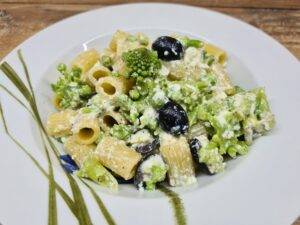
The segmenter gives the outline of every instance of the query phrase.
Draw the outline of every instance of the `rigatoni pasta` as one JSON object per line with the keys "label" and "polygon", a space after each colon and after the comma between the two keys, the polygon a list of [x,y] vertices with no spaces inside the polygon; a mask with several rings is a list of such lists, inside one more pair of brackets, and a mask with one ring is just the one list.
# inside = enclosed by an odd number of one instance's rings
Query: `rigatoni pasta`
{"label": "rigatoni pasta", "polygon": [[75,121],[72,129],[72,132],[76,141],[81,144],[91,144],[95,142],[98,138],[100,133],[100,129],[98,119],[92,115],[87,114],[83,114],[79,116],[78,116]]}
{"label": "rigatoni pasta", "polygon": [[142,158],[141,154],[136,152],[135,150],[128,147],[124,142],[112,137],[107,136],[102,139],[97,147],[96,152],[102,165],[106,166],[110,169],[115,173],[127,180],[131,179],[134,175],[138,163]]}
{"label": "rigatoni pasta", "polygon": [[108,131],[115,125],[125,124],[126,122],[126,121],[122,115],[120,113],[112,111],[109,111],[100,116],[99,121],[101,129],[106,132],[110,132]]}
{"label": "rigatoni pasta", "polygon": [[99,80],[100,79],[111,75],[111,73],[109,69],[100,64],[100,62],[96,62],[96,63],[87,73],[87,80],[92,86],[96,86],[96,85]]}
{"label": "rigatoni pasta", "polygon": [[90,49],[92,50],[88,50],[81,53],[71,62],[72,67],[77,67],[81,69],[83,75],[84,74],[99,60],[99,53],[94,49]]}
{"label": "rigatoni pasta", "polygon": [[48,134],[55,137],[61,137],[66,136],[72,134],[72,126],[76,113],[74,110],[70,110],[68,109],[66,110],[50,114],[48,117],[46,125],[46,129]]}
{"label": "rigatoni pasta", "polygon": [[96,92],[102,95],[104,97],[102,98],[112,99],[117,96],[123,93],[125,93],[126,89],[126,87],[124,82],[122,82],[122,80],[115,77],[109,76],[111,77],[104,77],[98,80],[98,81],[95,86],[96,90]]}
{"label": "rigatoni pasta", "polygon": [[169,168],[168,173],[169,182],[171,186],[182,186],[189,185],[196,182],[195,173],[192,156],[186,138],[182,136],[178,138],[168,134],[162,134],[160,138],[161,142],[160,151]]}
{"label": "rigatoni pasta", "polygon": [[217,62],[221,64],[222,66],[227,60],[227,55],[225,51],[211,44],[207,43],[204,44],[204,50],[208,53],[206,54],[212,55],[216,58]]}
{"label": "rigatoni pasta", "polygon": [[96,145],[94,144],[84,144],[78,143],[77,138],[73,136],[71,136],[67,138],[64,143],[64,147],[66,151],[79,166],[83,166],[82,165],[87,158],[92,154],[96,148]]}

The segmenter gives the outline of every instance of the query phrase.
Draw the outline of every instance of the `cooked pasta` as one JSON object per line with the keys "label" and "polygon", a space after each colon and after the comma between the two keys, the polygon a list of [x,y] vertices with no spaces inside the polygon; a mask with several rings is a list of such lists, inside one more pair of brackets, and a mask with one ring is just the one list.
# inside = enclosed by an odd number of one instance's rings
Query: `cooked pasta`
{"label": "cooked pasta", "polygon": [[[89,179],[104,187],[117,188],[118,181],[126,183],[132,182],[138,190],[154,190],[159,182],[168,181],[170,186],[187,186],[196,182],[195,173],[215,174],[223,171],[225,167],[224,159],[228,157],[235,158],[239,155],[246,154],[255,137],[264,135],[274,127],[275,121],[263,88],[245,90],[232,84],[226,70],[227,54],[219,48],[203,41],[179,35],[161,36],[152,41],[142,33],[132,34],[118,30],[113,36],[108,46],[99,52],[94,49],[85,51],[76,57],[69,68],[61,62],[57,68],[61,75],[52,86],[54,93],[54,105],[60,112],[49,115],[46,127],[49,134],[64,144],[67,155],[61,156],[60,159],[76,164],[65,169],[71,172],[79,170],[76,175]],[[71,160],[70,155],[75,161]]]}
{"label": "cooked pasta", "polygon": [[91,144],[95,142],[98,138],[100,133],[99,123],[97,118],[92,114],[92,115],[87,114],[83,114],[78,116],[77,116],[76,120],[74,123],[72,130],[75,139],[78,143],[83,144]]}
{"label": "cooked pasta", "polygon": [[96,146],[95,144],[91,144],[85,145],[87,144],[82,144],[78,143],[77,138],[73,136],[69,136],[64,143],[64,147],[66,151],[79,166],[81,166],[86,159],[93,153],[96,148]]}
{"label": "cooked pasta", "polygon": [[102,98],[112,99],[117,96],[121,94],[126,92],[126,90],[125,83],[120,79],[115,77],[109,76],[111,77],[104,77],[99,80],[98,81],[95,86],[96,90],[96,92],[102,95],[104,97]]}
{"label": "cooked pasta", "polygon": [[57,95],[55,95],[52,102],[53,102],[54,107],[58,110],[62,110],[62,107],[60,106],[61,100]]}
{"label": "cooked pasta", "polygon": [[124,142],[112,137],[107,136],[102,139],[97,147],[96,152],[102,165],[103,165],[111,170],[115,173],[127,180],[131,179],[134,176],[137,164],[141,159],[141,154],[136,152],[135,150],[128,147]]}
{"label": "cooked pasta", "polygon": [[66,136],[72,134],[72,126],[74,119],[76,115],[76,112],[72,110],[67,109],[67,110],[62,111],[50,114],[48,117],[46,127],[47,133],[52,136],[57,137],[61,137]]}
{"label": "cooked pasta", "polygon": [[222,65],[227,61],[227,56],[226,52],[219,48],[211,44],[205,43],[204,45],[204,49],[209,55],[213,55],[216,59],[218,62],[219,63]]}
{"label": "cooked pasta", "polygon": [[169,168],[168,172],[169,184],[172,186],[182,186],[189,185],[196,182],[195,174],[192,156],[186,138],[182,136],[178,138],[168,134],[162,134],[160,138],[161,142],[160,151]]}
{"label": "cooked pasta", "polygon": [[115,125],[125,124],[126,122],[126,121],[120,113],[112,111],[109,111],[105,113],[99,118],[100,124],[100,126],[103,131],[107,132]]}
{"label": "cooked pasta", "polygon": [[88,50],[81,53],[71,62],[72,67],[77,67],[81,69],[83,75],[84,74],[99,60],[99,53],[94,49],[90,49],[92,50]]}
{"label": "cooked pasta", "polygon": [[106,77],[110,75],[111,73],[109,69],[101,65],[100,62],[96,62],[96,63],[87,73],[87,80],[92,86],[96,86],[96,85],[100,78]]}

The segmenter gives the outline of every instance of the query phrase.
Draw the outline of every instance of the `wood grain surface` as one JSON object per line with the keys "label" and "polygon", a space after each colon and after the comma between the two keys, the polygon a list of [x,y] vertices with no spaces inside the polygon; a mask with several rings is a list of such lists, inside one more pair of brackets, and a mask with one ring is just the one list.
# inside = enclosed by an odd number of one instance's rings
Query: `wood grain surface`
{"label": "wood grain surface", "polygon": [[[81,12],[98,7],[102,7],[110,3],[117,3],[126,1],[114,0],[83,0],[79,2],[85,2],[90,4],[78,4],[79,1],[71,0],[57,1],[59,0],[0,0],[7,3],[0,3],[0,59],[27,38],[44,28],[62,19]],[[210,1],[188,0],[183,2],[191,3],[192,5],[209,6],[207,8],[225,13],[247,22],[263,30],[276,39],[289,49],[296,57],[300,58],[300,0],[294,0],[280,1],[282,0],[269,1],[265,0],[259,1],[225,0],[227,1],[216,0]],[[263,6],[272,7],[274,8],[263,8]],[[77,4],[72,3],[77,2]]]}

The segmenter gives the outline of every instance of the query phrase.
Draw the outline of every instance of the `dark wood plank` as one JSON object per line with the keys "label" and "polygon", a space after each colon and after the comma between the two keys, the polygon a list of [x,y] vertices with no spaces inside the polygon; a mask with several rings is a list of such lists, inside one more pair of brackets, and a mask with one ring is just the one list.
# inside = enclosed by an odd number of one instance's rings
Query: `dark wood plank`
{"label": "dark wood plank", "polygon": [[[246,8],[285,8],[292,9],[300,8],[300,0],[168,0],[164,0],[165,2],[182,3],[199,6],[208,7],[225,7]],[[127,1],[121,0],[79,0],[81,1],[75,0],[2,0],[1,3],[36,3],[59,4],[101,4],[105,5],[114,4],[118,4],[126,2],[142,2],[142,0],[125,0]],[[162,2],[159,0],[153,0],[150,2]]]}
{"label": "dark wood plank", "polygon": [[[97,7],[101,7],[104,5],[88,5],[84,4],[80,5],[42,4],[13,4],[0,4],[0,58],[5,55],[21,42],[30,36],[53,23],[71,15]],[[300,10],[284,10],[272,9],[232,8],[214,8],[213,9],[228,14],[245,21],[263,30],[278,40],[290,50],[294,54],[300,59]]]}

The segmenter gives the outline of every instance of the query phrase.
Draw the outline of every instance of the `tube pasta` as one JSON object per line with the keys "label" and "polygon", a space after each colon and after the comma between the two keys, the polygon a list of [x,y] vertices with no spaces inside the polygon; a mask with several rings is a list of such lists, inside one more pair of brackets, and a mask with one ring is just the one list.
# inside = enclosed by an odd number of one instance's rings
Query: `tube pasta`
{"label": "tube pasta", "polygon": [[91,115],[87,114],[83,114],[76,118],[76,121],[73,126],[72,130],[76,141],[81,144],[91,144],[95,142],[98,138],[100,133],[100,129],[98,119],[95,117]]}
{"label": "tube pasta", "polygon": [[117,30],[114,34],[109,45],[110,49],[115,52],[117,51],[117,47],[119,42],[124,41],[125,41],[128,36],[128,33],[127,33],[123,31]]}
{"label": "tube pasta", "polygon": [[138,163],[142,158],[141,154],[130,148],[126,146],[125,142],[121,141],[114,137],[106,136],[101,140],[96,149],[96,154],[97,154],[102,165],[103,165],[111,170],[115,173],[127,180],[131,179],[134,175],[136,167]]}
{"label": "tube pasta", "polygon": [[120,113],[112,111],[109,111],[102,115],[100,119],[99,118],[100,124],[100,126],[103,131],[108,132],[115,124],[119,125],[120,124],[125,124],[126,122],[126,121]]}
{"label": "tube pasta", "polygon": [[223,67],[219,64],[213,64],[212,66],[212,70],[215,74],[217,78],[217,86],[218,86],[220,90],[226,91],[227,94],[229,94],[234,90],[234,86],[232,85],[230,80],[228,76]]}
{"label": "tube pasta", "polygon": [[92,144],[87,145],[81,144],[77,142],[77,138],[73,136],[67,138],[64,144],[64,147],[66,151],[79,166],[80,167],[81,167],[84,161],[93,153],[96,148],[96,145]]}
{"label": "tube pasta", "polygon": [[100,94],[105,98],[109,99],[113,99],[116,96],[122,93],[125,93],[126,91],[125,83],[121,79],[114,77],[103,77],[97,82],[95,86],[96,92]]}
{"label": "tube pasta", "polygon": [[99,59],[99,53],[94,49],[90,49],[92,50],[88,50],[81,53],[76,57],[75,58],[71,63],[72,67],[76,67],[81,68],[83,76]]}
{"label": "tube pasta", "polygon": [[99,63],[101,62],[96,62],[96,63],[87,73],[87,80],[91,85],[95,86],[99,79],[109,76],[111,74],[110,70],[105,67],[104,66]]}
{"label": "tube pasta", "polygon": [[60,111],[61,110],[63,109],[60,107],[60,105],[61,99],[56,95],[55,95],[52,101],[55,108]]}
{"label": "tube pasta", "polygon": [[186,186],[196,182],[194,167],[191,153],[186,138],[182,136],[178,138],[168,134],[162,134],[161,137],[161,142],[160,151],[164,159],[169,167],[168,173],[169,183],[172,186]]}
{"label": "tube pasta", "polygon": [[57,137],[61,137],[72,134],[72,126],[76,113],[75,111],[67,109],[67,110],[62,111],[50,114],[48,117],[47,121],[46,126],[47,133],[51,136]]}
{"label": "tube pasta", "polygon": [[[118,30],[115,34],[114,34],[109,46],[110,46],[110,49],[115,52],[117,57],[121,57],[122,54],[127,51],[141,47],[141,45],[137,39],[137,37],[135,41],[134,38],[136,37],[131,36],[129,33],[121,31]],[[133,37],[133,41],[132,38],[130,41],[130,37]]]}
{"label": "tube pasta", "polygon": [[213,55],[219,63],[223,65],[224,64],[226,63],[227,59],[227,55],[225,51],[211,44],[205,43],[204,44],[204,49],[209,55]]}

